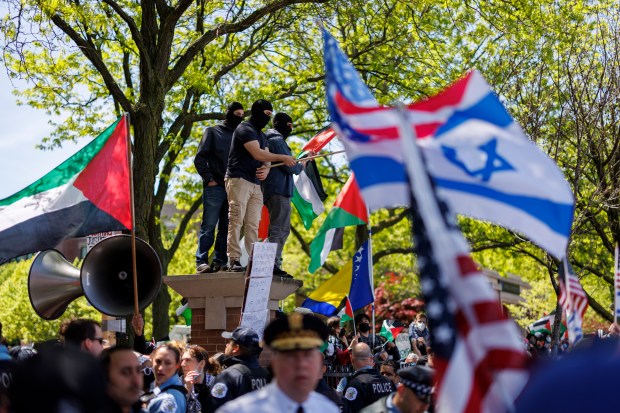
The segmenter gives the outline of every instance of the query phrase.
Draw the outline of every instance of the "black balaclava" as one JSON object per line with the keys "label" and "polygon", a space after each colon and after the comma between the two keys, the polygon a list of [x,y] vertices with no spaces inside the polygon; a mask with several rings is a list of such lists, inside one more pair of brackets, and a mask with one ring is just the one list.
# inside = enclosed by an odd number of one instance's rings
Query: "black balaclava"
{"label": "black balaclava", "polygon": [[263,99],[259,99],[252,104],[251,111],[251,115],[249,121],[256,127],[261,131],[269,122],[271,118],[263,112],[266,110],[273,111],[273,107],[269,101]]}
{"label": "black balaclava", "polygon": [[285,113],[277,113],[273,119],[273,125],[276,130],[286,139],[292,132],[292,127],[288,127],[288,123],[292,123],[292,118]]}
{"label": "black balaclava", "polygon": [[230,127],[234,129],[240,124],[243,119],[243,117],[238,116],[233,113],[237,110],[243,109],[243,105],[238,102],[232,102],[228,107],[226,113],[226,124]]}

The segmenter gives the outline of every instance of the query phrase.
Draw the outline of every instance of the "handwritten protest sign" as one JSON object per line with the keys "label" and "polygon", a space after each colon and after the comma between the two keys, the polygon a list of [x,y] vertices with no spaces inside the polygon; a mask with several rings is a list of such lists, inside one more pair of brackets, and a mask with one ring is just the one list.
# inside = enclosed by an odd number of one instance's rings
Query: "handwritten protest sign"
{"label": "handwritten protest sign", "polygon": [[255,243],[253,250],[251,267],[247,293],[241,319],[241,326],[249,327],[255,330],[258,334],[260,340],[262,340],[264,328],[268,320],[269,314],[268,306],[269,302],[269,297],[273,275],[273,268],[275,259],[277,244],[273,243]]}

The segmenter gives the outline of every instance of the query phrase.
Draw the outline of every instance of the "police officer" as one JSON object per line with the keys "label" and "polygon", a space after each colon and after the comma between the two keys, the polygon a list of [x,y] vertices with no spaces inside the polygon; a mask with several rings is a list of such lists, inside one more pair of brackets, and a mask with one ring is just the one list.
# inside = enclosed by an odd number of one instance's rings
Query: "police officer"
{"label": "police officer", "polygon": [[349,378],[347,386],[344,391],[344,412],[356,413],[365,407],[386,396],[394,391],[393,385],[391,381],[381,376],[374,366],[373,356],[370,347],[364,343],[358,343],[353,347],[353,351],[351,356],[353,368],[357,371]]}
{"label": "police officer", "polygon": [[224,404],[240,396],[263,387],[269,382],[270,378],[268,371],[261,367],[258,362],[258,356],[262,350],[259,344],[259,337],[255,331],[247,327],[239,327],[231,332],[223,332],[222,337],[229,340],[224,351],[225,357],[222,362],[225,370],[216,376],[211,386],[211,396],[209,406],[203,406],[205,412],[213,412]]}
{"label": "police officer", "polygon": [[326,325],[318,318],[307,314],[293,313],[285,317],[277,318],[269,324],[265,330],[264,339],[268,346],[273,350],[272,365],[274,376],[274,381],[262,389],[244,396],[223,406],[217,413],[279,413],[283,412],[292,413],[338,413],[339,409],[334,403],[314,390],[322,374],[322,363],[323,359],[319,347],[327,340],[328,330]]}
{"label": "police officer", "polygon": [[361,413],[424,413],[429,408],[431,401],[431,396],[433,389],[433,382],[434,370],[428,367],[418,365],[402,369],[397,372],[400,381],[395,392],[362,409]]}

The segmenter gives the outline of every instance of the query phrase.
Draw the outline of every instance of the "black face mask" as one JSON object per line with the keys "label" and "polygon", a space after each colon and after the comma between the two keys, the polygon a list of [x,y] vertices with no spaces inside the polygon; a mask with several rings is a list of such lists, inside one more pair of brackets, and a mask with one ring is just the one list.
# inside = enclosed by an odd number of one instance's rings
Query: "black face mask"
{"label": "black face mask", "polygon": [[292,132],[292,128],[290,127],[286,124],[279,124],[274,128],[286,139]]}
{"label": "black face mask", "polygon": [[243,119],[243,118],[234,114],[234,112],[230,112],[226,114],[226,124],[230,127],[234,129],[240,124]]}
{"label": "black face mask", "polygon": [[363,323],[359,325],[358,328],[360,332],[365,333],[370,331],[370,325],[367,323]]}
{"label": "black face mask", "polygon": [[252,114],[249,120],[252,124],[260,130],[261,130],[270,122],[271,118],[271,117],[263,113],[258,113],[260,114]]}

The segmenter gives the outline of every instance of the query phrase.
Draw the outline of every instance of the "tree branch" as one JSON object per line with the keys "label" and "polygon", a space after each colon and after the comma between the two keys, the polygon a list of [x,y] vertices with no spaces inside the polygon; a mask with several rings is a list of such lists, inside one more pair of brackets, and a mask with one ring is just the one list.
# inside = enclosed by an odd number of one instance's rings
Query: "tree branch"
{"label": "tree branch", "polygon": [[[103,0],[103,2],[109,5],[119,16],[127,25],[131,33],[133,41],[134,41],[138,50],[141,55],[148,56],[147,50],[143,42],[142,36],[138,27],[134,19],[130,16],[113,0]],[[148,60],[146,63],[149,64]]]}
{"label": "tree branch", "polygon": [[202,51],[207,44],[219,37],[227,34],[240,32],[246,29],[268,14],[272,13],[293,4],[310,3],[324,3],[329,0],[277,0],[257,10],[250,14],[245,18],[235,23],[221,24],[207,31],[199,38],[190,45],[184,53],[180,56],[175,65],[169,72],[165,86],[166,90],[169,90],[183,74],[196,55]]}
{"label": "tree branch", "polygon": [[55,25],[59,28],[72,39],[84,55],[94,66],[101,75],[106,86],[115,100],[121,105],[124,111],[129,112],[132,116],[135,114],[131,104],[109,71],[102,59],[100,54],[83,38],[58,14],[53,14],[51,18]]}

